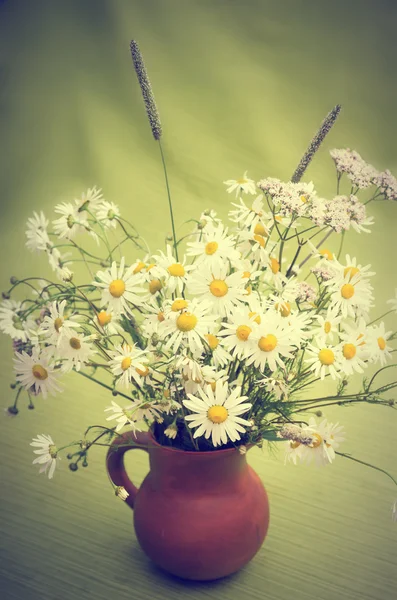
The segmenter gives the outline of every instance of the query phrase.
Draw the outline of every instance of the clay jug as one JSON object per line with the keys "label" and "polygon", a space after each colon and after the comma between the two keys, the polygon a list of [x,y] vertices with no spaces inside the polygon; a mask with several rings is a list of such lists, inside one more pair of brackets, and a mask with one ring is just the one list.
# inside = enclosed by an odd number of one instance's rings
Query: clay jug
{"label": "clay jug", "polygon": [[[231,574],[247,564],[259,550],[266,536],[269,520],[269,508],[267,494],[257,474],[247,463],[246,456],[236,448],[220,449],[212,451],[186,451],[163,446],[157,443],[150,432],[135,432],[130,431],[116,438],[109,449],[107,457],[107,468],[112,481],[118,486],[123,486],[129,494],[126,503],[133,509],[135,531],[139,544],[150,559],[166,571],[182,578],[196,580],[214,580]],[[149,453],[150,470],[139,489],[132,483],[126,474],[123,457],[126,451],[139,448]]]}

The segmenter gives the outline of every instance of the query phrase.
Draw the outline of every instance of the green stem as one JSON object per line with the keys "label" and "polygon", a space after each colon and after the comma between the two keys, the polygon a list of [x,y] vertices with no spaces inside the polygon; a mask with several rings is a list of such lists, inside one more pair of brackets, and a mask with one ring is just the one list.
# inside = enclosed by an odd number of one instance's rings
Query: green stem
{"label": "green stem", "polygon": [[362,461],[351,456],[347,454],[336,451],[334,452],[338,455],[349,459],[360,464],[367,466],[376,470],[384,474],[392,480],[395,485],[397,485],[397,480],[392,477],[388,472],[383,469],[382,469],[364,461]]}
{"label": "green stem", "polygon": [[367,325],[368,326],[372,325],[372,324],[388,315],[389,314],[395,311],[392,309],[388,311],[380,316],[376,318]]}
{"label": "green stem", "polygon": [[174,249],[176,260],[179,261],[178,252],[177,241],[175,227],[171,197],[166,166],[165,160],[161,143],[160,138],[158,141],[159,145],[162,162],[165,178],[166,187],[167,191],[169,207],[171,222],[172,226],[173,242]]}

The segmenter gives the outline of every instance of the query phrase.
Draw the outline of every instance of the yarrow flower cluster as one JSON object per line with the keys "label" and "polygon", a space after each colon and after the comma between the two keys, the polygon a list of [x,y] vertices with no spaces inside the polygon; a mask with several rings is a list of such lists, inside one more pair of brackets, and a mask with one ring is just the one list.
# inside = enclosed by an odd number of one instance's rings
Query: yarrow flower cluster
{"label": "yarrow flower cluster", "polygon": [[[245,174],[239,178],[226,180],[227,192],[234,195],[227,225],[211,209],[200,214],[192,230],[178,239],[169,237],[164,248],[152,252],[113,202],[107,201],[98,187],[89,188],[80,197],[55,205],[55,220],[36,212],[27,220],[27,248],[46,257],[59,280],[12,280],[12,286],[0,307],[0,330],[13,339],[16,401],[9,411],[14,415],[25,390],[32,408],[34,401],[61,392],[61,379],[71,372],[79,373],[112,392],[111,404],[106,408],[102,434],[88,440],[89,427],[74,453],[68,453],[72,471],[87,463],[87,452],[98,439],[117,437],[126,426],[134,432],[148,426],[159,444],[195,451],[237,447],[243,456],[252,445],[262,445],[265,440],[284,443],[287,462],[333,463],[345,436],[343,426],[304,415],[313,408],[367,401],[388,406],[394,403],[383,395],[397,385],[396,381],[377,389],[376,373],[363,381],[360,391],[346,393],[349,377],[389,363],[396,334],[384,322],[370,314],[374,306],[373,276],[370,265],[361,265],[356,257],[342,254],[342,247],[329,236],[349,231],[366,234],[374,221],[365,210],[371,200],[395,199],[397,186],[390,172],[379,173],[352,150],[332,150],[338,174],[336,196],[327,200],[318,195],[313,183],[263,178],[256,183]],[[40,470],[52,477],[62,449],[57,448],[49,435],[39,435],[33,442]],[[334,393],[310,399],[310,385],[325,380],[336,386]],[[87,269],[88,279],[79,282],[71,269],[77,257]],[[373,196],[364,204],[358,197],[361,189],[374,186]],[[88,237],[98,242],[98,250],[89,249],[80,241]],[[29,297],[22,298],[17,293],[28,282]],[[121,486],[115,493],[125,501],[128,496]],[[397,300],[390,300],[391,312],[396,312]],[[117,234],[121,243],[113,246]],[[57,249],[66,246],[64,255]]]}

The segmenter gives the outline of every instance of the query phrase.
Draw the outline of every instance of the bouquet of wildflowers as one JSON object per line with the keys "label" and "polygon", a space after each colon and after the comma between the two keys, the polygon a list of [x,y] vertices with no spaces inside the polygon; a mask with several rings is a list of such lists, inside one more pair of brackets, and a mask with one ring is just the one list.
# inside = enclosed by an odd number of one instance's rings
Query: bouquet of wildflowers
{"label": "bouquet of wildflowers", "polygon": [[[112,397],[101,427],[89,427],[80,441],[58,448],[49,435],[38,435],[32,443],[40,469],[52,477],[60,453],[65,449],[72,471],[87,463],[87,454],[95,443],[109,443],[125,426],[135,431],[148,426],[159,444],[191,451],[212,451],[235,446],[242,454],[253,445],[262,446],[264,441],[283,443],[286,461],[328,464],[338,455],[363,462],[337,450],[345,437],[343,426],[323,418],[323,407],[366,402],[394,408],[396,402],[387,395],[397,385],[396,381],[378,386],[378,374],[391,367],[392,343],[396,336],[372,312],[374,301],[371,266],[360,264],[359,259],[342,253],[344,236],[351,229],[363,235],[369,233],[374,219],[366,213],[371,201],[397,201],[397,180],[387,171],[379,172],[349,148],[330,151],[337,172],[335,197],[323,199],[313,184],[301,181],[308,164],[337,117],[339,105],[328,115],[289,182],[267,177],[254,181],[245,173],[240,179],[224,181],[232,198],[229,222],[224,224],[213,210],[205,210],[182,236],[177,236],[161,141],[161,125],[139,49],[133,42],[132,53],[154,137],[159,144],[165,172],[172,228],[163,248],[152,252],[131,223],[122,217],[119,209],[95,187],[87,190],[79,199],[55,206],[56,218],[51,221],[42,213],[34,213],[27,223],[27,248],[46,255],[56,277],[52,280],[34,276],[21,280],[13,278],[0,309],[0,328],[14,340],[16,402],[7,410],[16,415],[18,401],[26,393],[32,408],[34,399],[61,392],[61,379],[72,371],[109,390]],[[312,398],[311,385],[332,380],[335,392]],[[86,270],[86,279],[78,282],[72,268],[79,259]],[[326,240],[335,233],[341,238],[336,254],[327,247]],[[351,391],[348,378],[362,373],[361,387]],[[397,297],[389,301],[391,313],[397,311]],[[378,369],[367,378],[364,372],[374,364]],[[22,299],[15,298],[21,288],[29,293]],[[119,235],[116,245],[110,240]],[[96,243],[87,246],[89,237]]]}

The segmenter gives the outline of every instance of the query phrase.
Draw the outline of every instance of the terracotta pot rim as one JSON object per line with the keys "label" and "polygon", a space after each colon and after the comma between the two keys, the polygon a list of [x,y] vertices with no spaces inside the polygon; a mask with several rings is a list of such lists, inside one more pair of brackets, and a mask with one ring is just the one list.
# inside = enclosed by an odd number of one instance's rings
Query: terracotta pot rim
{"label": "terracotta pot rim", "polygon": [[[178,448],[164,446],[158,443],[154,437],[152,431],[148,430],[148,434],[152,445],[165,451],[187,455],[193,455],[202,456],[206,455],[213,456],[214,454],[219,455],[226,455],[226,454],[238,451],[239,447],[232,448],[228,448],[221,450],[209,450],[205,451],[185,450]],[[247,451],[256,444],[246,444]]]}

